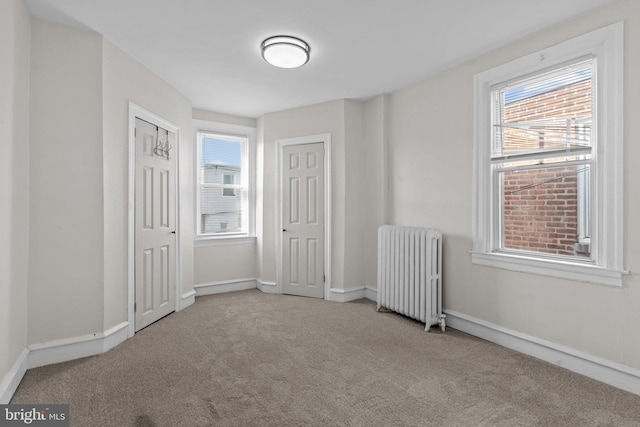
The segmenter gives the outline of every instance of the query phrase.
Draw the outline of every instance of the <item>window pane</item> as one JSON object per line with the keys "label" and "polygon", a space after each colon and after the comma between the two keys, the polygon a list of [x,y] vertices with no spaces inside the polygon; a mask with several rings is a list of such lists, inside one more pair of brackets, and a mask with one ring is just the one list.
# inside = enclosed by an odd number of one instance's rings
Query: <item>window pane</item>
{"label": "window pane", "polygon": [[[201,140],[201,166],[203,173],[201,177],[203,183],[222,184],[242,184],[241,179],[242,151],[243,139],[230,137],[226,138],[219,136],[205,134]],[[225,182],[226,179],[231,179],[233,182]],[[232,178],[225,178],[229,176]]]}
{"label": "window pane", "polygon": [[576,256],[590,258],[590,243],[580,236],[580,230],[590,230],[589,192],[579,187],[588,181],[589,165],[578,165],[576,166],[553,167],[505,172],[501,174],[503,210],[503,248],[530,251],[550,254]]}
{"label": "window pane", "polygon": [[211,187],[201,187],[201,228],[200,233],[205,234],[228,233],[235,233],[242,232],[242,191],[236,189],[233,196],[223,196],[224,191],[228,189]]}
{"label": "window pane", "polygon": [[201,167],[201,182],[204,184],[232,185],[236,184],[240,184],[241,178],[241,167],[237,166],[231,166],[212,164],[206,164]]}
{"label": "window pane", "polygon": [[536,76],[493,92],[494,157],[526,152],[541,153],[556,150],[591,146],[591,139],[593,100],[593,61],[589,60],[560,70]]}
{"label": "window pane", "polygon": [[200,230],[200,234],[239,233],[247,233],[243,228],[243,208],[246,208],[243,197],[247,189],[242,187],[243,183],[243,172],[242,168],[245,145],[247,141],[246,137],[222,135],[211,133],[199,133],[200,149]]}

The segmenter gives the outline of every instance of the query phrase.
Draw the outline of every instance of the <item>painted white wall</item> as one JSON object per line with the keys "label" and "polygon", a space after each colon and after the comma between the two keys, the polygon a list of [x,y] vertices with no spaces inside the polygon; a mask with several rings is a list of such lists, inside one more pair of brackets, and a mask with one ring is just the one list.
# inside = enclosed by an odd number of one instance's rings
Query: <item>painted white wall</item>
{"label": "painted white wall", "polygon": [[387,111],[388,95],[381,95],[366,102],[365,107],[364,148],[362,152],[365,163],[364,167],[366,183],[363,190],[364,197],[362,206],[366,207],[364,214],[363,246],[362,251],[364,259],[365,282],[367,286],[375,289],[377,285],[377,232],[379,227],[385,223],[385,218],[388,180],[387,176],[386,153]]}
{"label": "painted white wall", "polygon": [[[256,242],[250,243],[236,244],[232,242],[228,244],[221,244],[197,246],[194,249],[194,284],[206,284],[222,282],[233,282],[234,280],[256,278]],[[192,110],[193,119],[256,128],[258,123],[256,119],[225,114],[197,109]],[[194,156],[194,166],[196,161]]]}
{"label": "painted white wall", "polygon": [[[640,150],[637,142],[640,137],[640,62],[640,3],[634,0],[621,0],[524,39],[391,95],[389,102],[389,127],[390,219],[394,224],[436,227],[444,233],[444,307],[504,327],[635,368],[640,368],[640,342],[636,326],[640,324],[640,279],[637,274],[640,269],[640,247],[635,243],[640,237],[640,224],[635,219],[640,209],[640,194],[633,184],[640,181],[640,170],[637,166]],[[473,75],[479,72],[620,20],[625,20],[625,188],[624,192],[625,268],[631,271],[620,288],[587,284],[472,265],[469,252],[472,246],[471,224],[473,125]]]}
{"label": "painted white wall", "polygon": [[31,19],[28,11],[21,0],[0,1],[0,271],[0,356],[0,383],[7,374],[25,347],[27,338],[27,309],[29,218],[29,199],[28,195],[29,173],[29,92]]}
{"label": "painted white wall", "polygon": [[83,335],[103,330],[103,223],[104,219],[102,145],[102,78],[101,37],[97,34],[33,19],[32,24],[30,123],[31,138],[30,157],[30,226],[28,343],[39,343],[56,339]]}
{"label": "painted white wall", "polygon": [[[344,166],[345,180],[343,184],[345,188],[344,207],[336,206],[338,210],[344,209],[345,221],[344,275],[343,284],[345,288],[361,287],[366,285],[364,268],[365,258],[364,246],[365,218],[369,213],[365,191],[370,184],[366,178],[367,173],[366,166],[366,154],[367,148],[364,137],[365,131],[365,105],[361,102],[346,100],[344,102],[345,125]],[[342,184],[335,182],[334,187]]]}
{"label": "painted white wall", "polygon": [[332,288],[345,289],[365,286],[364,259],[362,252],[364,227],[363,220],[367,208],[364,202],[365,177],[364,140],[365,107],[363,103],[349,100],[339,100],[331,102],[266,114],[258,120],[258,180],[263,182],[258,184],[258,277],[265,282],[275,282],[277,265],[276,242],[276,216],[277,208],[276,193],[277,173],[276,168],[277,140],[326,133],[331,134],[331,225],[332,253],[330,278]]}
{"label": "painted white wall", "polygon": [[[256,243],[255,252],[255,269],[256,277],[264,281],[275,283],[275,270],[272,274],[273,279],[267,280],[264,273],[265,269],[264,256],[265,250],[265,229],[264,225],[265,201],[264,195],[265,183],[265,155],[264,116],[260,116],[256,121],[256,169],[255,174],[256,178],[255,207],[255,222]],[[267,246],[276,248],[275,235],[271,234],[271,240]],[[271,169],[275,169],[275,163],[269,166]],[[273,187],[271,192],[275,191],[275,187]]]}
{"label": "painted white wall", "polygon": [[256,128],[257,126],[257,119],[253,118],[237,116],[215,112],[199,109],[194,108],[192,111],[192,115],[193,119],[200,120],[204,120],[214,122],[223,123]]}
{"label": "painted white wall", "polygon": [[255,243],[250,243],[246,244],[234,244],[196,247],[194,259],[194,280],[196,285],[223,282],[232,282],[241,279],[252,279],[257,277],[256,272],[256,247]]}
{"label": "painted white wall", "polygon": [[262,281],[276,283],[276,252],[276,209],[276,194],[277,172],[276,168],[277,140],[326,133],[331,133],[332,155],[332,168],[331,172],[332,188],[332,247],[331,273],[332,287],[344,288],[344,279],[345,217],[344,213],[345,199],[345,160],[344,101],[341,100],[267,114],[259,118],[258,141],[258,162],[262,161],[260,173],[257,180],[263,185],[258,190],[260,195],[257,200],[261,205],[258,210],[257,225],[259,269],[257,273]]}
{"label": "painted white wall", "polygon": [[128,110],[130,101],[177,125],[181,132],[179,141],[181,278],[183,295],[193,290],[193,168],[194,148],[191,136],[191,103],[186,97],[98,34],[34,19],[32,36],[31,121],[31,206],[38,210],[31,216],[29,326],[28,343],[33,344],[103,332],[127,320],[128,283],[127,274],[128,204]]}
{"label": "painted white wall", "polygon": [[103,147],[104,189],[104,326],[106,330],[126,320],[128,292],[127,266],[129,154],[128,149],[129,101],[159,116],[180,128],[179,153],[179,177],[180,245],[182,262],[181,275],[183,295],[193,290],[193,256],[194,157],[195,150],[191,127],[191,116],[192,110],[190,100],[109,41],[103,38],[101,47],[103,84],[102,90],[103,108],[103,127],[104,143]]}

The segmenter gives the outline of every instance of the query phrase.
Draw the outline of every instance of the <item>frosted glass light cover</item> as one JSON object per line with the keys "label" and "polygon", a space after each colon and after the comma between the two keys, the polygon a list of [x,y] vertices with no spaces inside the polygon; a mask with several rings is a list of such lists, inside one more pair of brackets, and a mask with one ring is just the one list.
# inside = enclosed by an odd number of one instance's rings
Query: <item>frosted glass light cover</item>
{"label": "frosted glass light cover", "polygon": [[284,68],[296,68],[305,64],[309,59],[309,47],[307,43],[294,37],[284,36],[276,36],[266,39],[262,44],[262,56],[267,62],[277,67]]}

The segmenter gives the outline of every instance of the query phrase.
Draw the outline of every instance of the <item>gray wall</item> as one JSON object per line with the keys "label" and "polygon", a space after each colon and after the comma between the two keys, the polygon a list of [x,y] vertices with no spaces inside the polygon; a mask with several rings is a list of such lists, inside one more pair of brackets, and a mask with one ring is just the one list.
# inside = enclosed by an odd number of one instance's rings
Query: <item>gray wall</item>
{"label": "gray wall", "polygon": [[276,161],[278,140],[327,133],[331,135],[331,238],[332,242],[331,267],[331,287],[342,289],[364,285],[364,277],[362,251],[362,218],[366,211],[363,203],[359,203],[364,185],[364,160],[362,156],[364,125],[364,104],[353,101],[339,100],[316,105],[267,114],[259,120],[258,143],[258,158],[261,163],[258,169],[258,179],[261,183],[258,198],[258,275],[263,281],[275,282],[277,274],[276,217],[278,207],[276,200],[277,181]]}
{"label": "gray wall", "polygon": [[31,110],[28,119],[31,125],[30,190],[31,215],[30,222],[28,344],[36,344],[104,332],[127,320],[128,284],[127,271],[129,153],[128,147],[129,101],[175,124],[180,130],[179,148],[181,257],[182,294],[193,291],[193,162],[193,141],[191,137],[191,105],[188,99],[111,43],[95,33],[33,19],[31,49]]}
{"label": "gray wall", "polygon": [[178,143],[179,205],[182,295],[193,290],[194,255],[193,251],[194,223],[193,213],[194,199],[194,143],[191,126],[191,102],[174,88],[110,42],[102,39],[103,119],[104,137],[102,151],[104,167],[104,295],[105,331],[126,320],[127,298],[127,250],[129,157],[128,150],[128,127],[129,101],[178,126],[180,134]]}
{"label": "gray wall", "polygon": [[101,37],[95,33],[83,31],[34,19],[32,25],[31,107],[30,200],[31,208],[30,227],[29,282],[29,343],[41,343],[63,338],[81,336],[103,330],[103,225],[104,221],[102,143],[102,72]]}
{"label": "gray wall", "polygon": [[[396,224],[438,227],[444,233],[444,295],[446,308],[519,332],[635,368],[640,368],[640,342],[636,326],[640,324],[640,280],[636,272],[640,270],[640,248],[634,243],[640,236],[640,223],[635,219],[640,209],[640,195],[634,183],[640,182],[640,169],[636,166],[640,155],[640,146],[637,142],[640,135],[640,60],[640,3],[634,0],[622,0],[526,38],[391,95],[389,102],[389,154],[390,192],[388,200],[392,222]],[[472,265],[469,252],[472,246],[472,229],[473,81],[474,74],[620,20],[625,20],[625,119],[624,124],[625,178],[624,203],[625,267],[632,273],[624,278],[622,287],[601,286]]]}
{"label": "gray wall", "polygon": [[[260,278],[257,274],[256,247],[256,241],[240,244],[206,245],[194,247],[194,284],[204,284],[240,281],[244,279],[253,279]],[[193,119],[249,127],[258,128],[256,119],[223,114],[193,108]],[[193,163],[197,161],[194,154]],[[260,163],[256,162],[257,167],[260,168]],[[259,193],[258,189],[255,193]]]}
{"label": "gray wall", "polygon": [[[5,0],[0,3],[0,297],[0,382],[10,370],[27,344],[27,305],[29,225],[29,113],[30,34],[31,26],[29,13],[21,0]],[[0,402],[9,396],[0,396]]]}

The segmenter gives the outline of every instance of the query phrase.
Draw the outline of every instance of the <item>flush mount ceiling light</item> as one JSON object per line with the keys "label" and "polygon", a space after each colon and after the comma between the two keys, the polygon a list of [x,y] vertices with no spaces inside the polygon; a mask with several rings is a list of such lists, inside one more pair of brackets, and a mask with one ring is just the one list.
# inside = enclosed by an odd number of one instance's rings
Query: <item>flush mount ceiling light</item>
{"label": "flush mount ceiling light", "polygon": [[274,36],[264,40],[261,45],[262,57],[269,63],[277,67],[284,68],[297,68],[307,63],[309,59],[310,46],[304,41],[295,37],[289,36]]}

